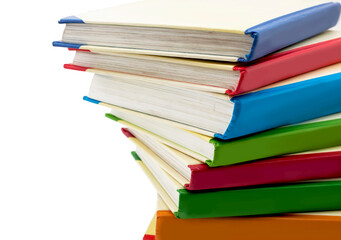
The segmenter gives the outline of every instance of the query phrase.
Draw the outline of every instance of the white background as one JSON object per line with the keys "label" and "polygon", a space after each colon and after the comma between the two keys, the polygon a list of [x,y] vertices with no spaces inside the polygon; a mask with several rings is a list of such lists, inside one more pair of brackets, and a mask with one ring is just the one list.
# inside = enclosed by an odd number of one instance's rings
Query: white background
{"label": "white background", "polygon": [[91,78],[91,74],[64,70],[62,64],[72,62],[73,54],[61,48],[53,48],[51,42],[61,38],[63,27],[56,23],[59,18],[93,9],[111,6],[125,1],[68,1],[64,0],[54,1],[7,1],[2,4],[0,17],[1,21],[1,51],[0,138],[1,142],[0,157],[0,240],[19,239],[49,240],[54,239],[74,240],[101,239],[141,239],[155,211],[156,192],[130,155],[134,147],[121,133],[119,124],[104,117],[107,109],[83,101],[82,96],[87,94]]}

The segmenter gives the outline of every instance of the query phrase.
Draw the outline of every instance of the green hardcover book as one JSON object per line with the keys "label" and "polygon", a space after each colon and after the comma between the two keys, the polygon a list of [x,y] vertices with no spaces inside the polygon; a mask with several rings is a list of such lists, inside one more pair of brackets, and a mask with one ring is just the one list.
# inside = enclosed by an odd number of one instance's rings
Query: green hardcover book
{"label": "green hardcover book", "polygon": [[225,190],[225,189],[217,191],[215,190],[192,192],[185,190],[181,184],[175,178],[164,171],[158,163],[150,149],[146,148],[137,147],[136,152],[132,152],[134,157],[152,182],[161,197],[177,218],[198,218],[221,217],[245,216],[275,214],[284,213],[307,212],[337,210],[341,210],[341,179],[334,179],[295,183],[284,185],[275,185],[252,188],[240,188]]}
{"label": "green hardcover book", "polygon": [[130,128],[139,130],[165,144],[189,155],[201,161],[206,163],[211,167],[223,166],[265,158],[279,155],[295,153],[337,146],[341,144],[341,113],[339,113],[299,124],[274,129],[233,140],[220,140],[206,134],[206,132],[198,129],[194,129],[190,126],[148,115],[130,110],[124,109],[111,105],[105,105],[111,107],[113,112],[105,115],[111,119],[117,121]]}

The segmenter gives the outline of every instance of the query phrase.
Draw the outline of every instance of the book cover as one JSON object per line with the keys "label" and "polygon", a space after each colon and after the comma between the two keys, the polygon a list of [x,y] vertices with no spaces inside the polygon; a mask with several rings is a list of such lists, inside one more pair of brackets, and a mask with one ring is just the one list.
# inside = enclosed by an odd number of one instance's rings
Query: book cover
{"label": "book cover", "polygon": [[159,194],[177,218],[183,219],[196,218],[228,217],[243,216],[253,216],[286,213],[309,212],[341,210],[341,179],[334,179],[295,183],[283,185],[276,185],[263,187],[247,188],[241,188],[222,190],[215,190],[195,192],[190,192],[184,189],[179,182],[162,170],[156,162],[150,161],[148,150],[137,148],[138,154],[134,151],[133,155],[143,170],[156,188]]}
{"label": "book cover", "polygon": [[[167,122],[148,116],[117,107],[111,105],[113,114],[105,114],[108,118],[118,122],[131,129],[135,129],[156,138],[161,142],[193,157],[212,167],[216,167],[230,165],[280,155],[309,151],[337,146],[341,144],[341,135],[337,133],[341,131],[341,117],[340,113],[300,124],[274,129],[239,139],[226,141],[221,140],[201,134],[194,133],[189,129],[185,129]],[[193,142],[184,140],[183,135],[187,138],[191,137],[209,145],[203,148],[212,148],[212,151],[207,151],[199,146],[193,144]],[[166,132],[154,132],[150,126],[158,125],[162,129],[170,129]],[[169,134],[169,132],[175,132],[174,136]],[[139,121],[146,117],[146,121]]]}
{"label": "book cover", "polygon": [[162,202],[163,207],[158,209],[156,215],[156,221],[152,220],[151,224],[155,224],[155,231],[153,234],[156,240],[171,240],[175,239],[182,240],[187,240],[191,239],[202,240],[212,239],[219,240],[231,239],[238,240],[248,240],[252,239],[257,240],[285,240],[289,239],[312,240],[319,240],[323,239],[334,240],[340,240],[341,234],[339,230],[341,226],[341,211],[329,211],[312,213],[290,214],[286,214],[274,216],[260,217],[244,217],[222,218],[183,219],[177,219],[174,215],[166,206],[162,199],[159,197],[158,202]]}
{"label": "book cover", "polygon": [[[215,0],[210,2],[193,0],[179,1],[164,1],[148,0],[89,12],[61,19],[58,23],[67,24],[90,24],[147,27],[169,29],[180,29],[200,31],[225,32],[249,36],[252,40],[252,45],[250,50],[245,56],[211,55],[196,53],[191,54],[178,51],[173,52],[156,49],[127,49],[134,52],[153,55],[154,54],[191,58],[204,58],[217,60],[248,62],[259,58],[277,50],[322,32],[332,27],[337,23],[340,13],[340,3],[329,2],[318,5],[322,1],[296,1],[292,0],[281,3],[268,0],[250,1],[229,1]],[[87,47],[86,43],[71,43],[55,42],[54,46],[65,46],[74,48],[91,49],[91,44]],[[202,18],[203,15],[215,17]]]}
{"label": "book cover", "polygon": [[[184,181],[180,181],[187,190],[192,191],[225,188],[230,188],[280,183],[287,183],[307,180],[337,178],[341,178],[341,146],[309,152],[306,152],[260,160],[247,163],[215,168],[210,167],[206,164],[202,164],[199,160],[192,158],[185,154],[139,132],[130,130],[126,128],[121,128],[124,135],[137,145],[143,148],[148,148],[156,154],[156,156],[162,164],[162,169],[172,176],[174,171],[179,173]],[[177,161],[173,161],[175,157]],[[183,171],[186,167],[187,171]]]}
{"label": "book cover", "polygon": [[[149,114],[188,125],[211,132],[215,138],[226,140],[233,139],[278,127],[295,124],[335,113],[341,112],[341,97],[339,93],[341,89],[341,62],[329,66],[272,84],[253,92],[230,98],[226,95],[219,95],[170,85],[162,81],[156,82],[149,78],[134,75],[104,71],[94,76],[89,93],[89,97],[98,101]],[[136,92],[148,92],[148,101],[145,94],[136,94]],[[174,104],[171,109],[169,104],[179,100],[179,104]],[[202,121],[195,121],[193,117],[202,119]],[[179,94],[183,94],[184,98],[179,98]],[[187,108],[187,103],[192,108]],[[189,113],[192,117],[188,118]]]}

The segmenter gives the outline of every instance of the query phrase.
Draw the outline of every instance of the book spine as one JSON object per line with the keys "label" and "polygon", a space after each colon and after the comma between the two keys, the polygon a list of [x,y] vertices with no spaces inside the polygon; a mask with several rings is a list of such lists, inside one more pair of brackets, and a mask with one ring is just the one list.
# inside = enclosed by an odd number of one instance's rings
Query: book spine
{"label": "book spine", "polygon": [[241,66],[235,66],[233,70],[235,71],[239,71],[241,75],[237,86],[234,91],[227,91],[227,94],[233,96],[243,93],[248,92],[285,79],[336,63],[341,62],[341,38],[311,45],[281,53],[275,54],[265,58],[251,65],[245,67]]}
{"label": "book spine", "polygon": [[250,186],[266,184],[284,183],[314,179],[337,178],[341,178],[341,151],[339,152],[332,152],[286,156],[253,162],[246,164],[227,166],[215,168],[209,168],[206,164],[190,165],[191,173],[190,183],[184,187],[188,190],[195,191],[199,190],[223,188],[228,188]]}
{"label": "book spine", "polygon": [[[250,136],[251,137],[242,138],[232,141],[219,141],[215,139],[211,139],[210,142],[215,145],[214,160],[207,160],[206,163],[211,167],[223,166],[275,156],[326,148],[330,147],[339,146],[341,142],[341,118],[332,120],[310,123],[279,128],[278,128]],[[244,151],[244,149],[248,149],[248,151]]]}
{"label": "book spine", "polygon": [[188,240],[192,239],[199,240],[206,240],[210,239],[219,240],[233,239],[244,240],[286,240],[290,239],[309,240],[319,240],[323,239],[334,240],[341,240],[341,231],[339,231],[341,223],[341,218],[338,216],[293,215],[272,216],[251,218],[245,217],[222,218],[178,219],[169,211],[157,211],[156,239],[165,240]]}
{"label": "book spine", "polygon": [[340,3],[331,2],[305,9],[273,19],[250,28],[245,31],[245,34],[250,35],[254,40],[250,53],[243,58],[238,59],[241,62],[247,62],[252,61],[273,52],[290,45],[320,33],[336,25],[340,15]]}
{"label": "book spine", "polygon": [[320,182],[295,184],[273,187],[253,188],[192,193],[184,189],[178,189],[180,195],[178,211],[174,215],[180,219],[197,218],[226,217],[243,216],[250,216],[299,212],[341,210],[341,181],[329,181],[325,182]]}
{"label": "book spine", "polygon": [[230,100],[234,103],[233,115],[225,134],[216,134],[215,137],[226,140],[235,138],[247,135],[282,126],[295,124],[339,112],[341,112],[341,73],[337,73],[296,83],[295,83],[234,97]]}

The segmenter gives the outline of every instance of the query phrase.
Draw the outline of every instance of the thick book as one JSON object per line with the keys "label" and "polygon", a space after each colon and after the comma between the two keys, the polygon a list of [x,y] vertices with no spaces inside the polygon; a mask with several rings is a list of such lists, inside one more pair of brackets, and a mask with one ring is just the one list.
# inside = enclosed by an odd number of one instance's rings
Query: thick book
{"label": "thick book", "polygon": [[181,219],[242,216],[252,216],[287,213],[341,210],[341,179],[316,180],[308,182],[302,182],[283,185],[277,185],[248,188],[242,188],[191,192],[187,190],[172,176],[165,172],[155,160],[151,151],[147,148],[142,148],[138,146],[135,152],[131,153],[156,188],[159,194],[176,217]]}
{"label": "thick book", "polygon": [[250,136],[228,141],[221,140],[205,135],[205,131],[201,134],[193,132],[193,130],[184,125],[136,112],[110,105],[106,105],[102,103],[102,105],[112,108],[111,114],[106,114],[106,117],[118,122],[131,129],[139,130],[165,144],[197,159],[207,164],[211,167],[215,167],[228,165],[281,155],[314,150],[338,146],[341,142],[341,113],[336,114],[299,124],[274,129]]}
{"label": "thick book", "polygon": [[282,80],[326,66],[341,62],[341,32],[330,30],[316,36],[286,48],[282,51],[263,58],[250,64],[238,64],[223,62],[176,58],[156,56],[136,54],[112,53],[95,52],[80,50],[76,50],[75,56],[72,64],[65,64],[64,67],[68,69],[98,73],[102,70],[120,72],[151,77],[158,79],[164,79],[176,81],[178,86],[182,85],[187,88],[220,93],[225,93],[232,96],[251,91]]}
{"label": "thick book", "polygon": [[225,188],[230,188],[280,183],[287,183],[307,180],[336,178],[341,178],[341,145],[333,148],[323,149],[311,152],[305,152],[297,154],[276,157],[274,158],[255,161],[248,163],[222,167],[212,168],[190,156],[166,145],[154,138],[137,130],[122,128],[122,133],[138,146],[145,149],[148,148],[153,152],[154,159],[160,163],[161,168],[171,176],[176,176],[179,181],[187,190],[192,191]]}
{"label": "thick book", "polygon": [[98,102],[103,102],[185,124],[211,132],[214,137],[227,140],[286,125],[298,123],[331,114],[341,112],[341,62],[293,77],[283,81],[272,84],[253,92],[233,97],[227,95],[201,91],[174,85],[174,81],[161,80],[135,75],[106,71],[94,75],[89,92],[88,97],[94,99]]}
{"label": "thick book", "polygon": [[222,218],[186,219],[177,219],[159,196],[158,201],[158,206],[156,215],[151,222],[153,226],[153,232],[149,232],[150,239],[163,240],[193,240],[208,240],[206,239],[223,240],[229,239],[238,240],[286,240],[290,239],[295,240],[319,240],[324,239],[333,240],[337,240],[341,239],[341,211],[330,211],[310,213],[290,214],[286,214],[274,216],[260,217],[244,217]]}
{"label": "thick book", "polygon": [[74,16],[63,18],[58,22],[66,25],[61,43],[55,41],[54,46],[61,46],[68,45],[73,48],[89,49],[107,47],[114,48],[110,51],[124,51],[144,54],[229,61],[235,61],[248,62],[259,58],[280,49],[320,33],[336,25],[340,14],[340,3],[310,0],[276,2],[269,0],[260,0],[256,1],[248,0],[231,1],[217,0],[206,1],[188,0],[166,0],[162,1],[154,0],[145,0],[105,9],[92,11]]}

